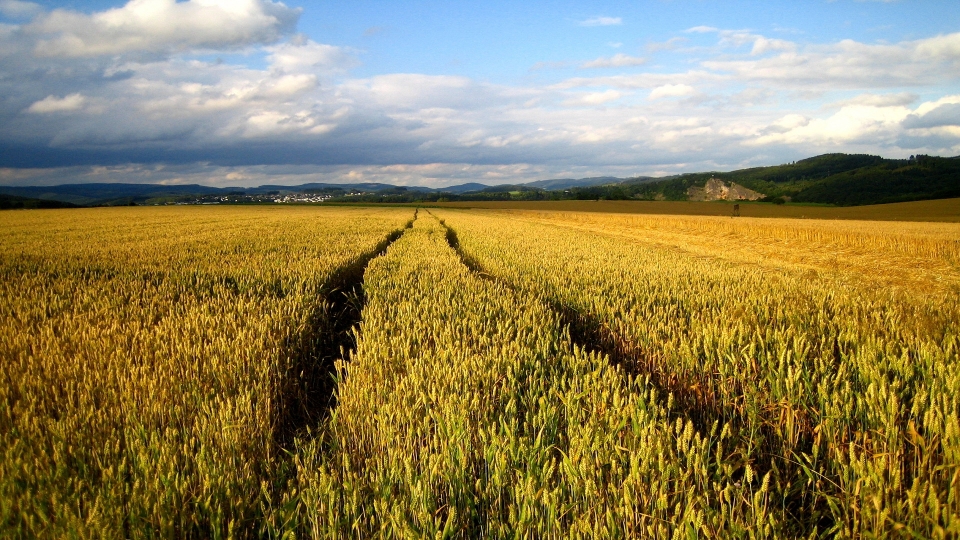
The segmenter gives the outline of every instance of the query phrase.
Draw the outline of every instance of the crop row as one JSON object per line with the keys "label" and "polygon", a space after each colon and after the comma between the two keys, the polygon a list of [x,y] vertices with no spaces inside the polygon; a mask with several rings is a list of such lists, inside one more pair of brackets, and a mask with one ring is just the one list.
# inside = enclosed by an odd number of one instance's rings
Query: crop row
{"label": "crop row", "polygon": [[314,537],[520,537],[537,538],[670,537],[677,535],[765,534],[773,530],[768,498],[769,478],[743,476],[727,457],[731,438],[727,431],[699,435],[691,421],[672,415],[665,396],[643,380],[626,378],[602,356],[589,353],[572,342],[558,314],[536,296],[518,292],[470,271],[448,244],[446,228],[423,211],[415,226],[369,265],[364,285],[367,297],[357,352],[339,368],[338,405],[320,436],[298,447],[297,486],[288,499],[293,529]]}
{"label": "crop row", "polygon": [[112,209],[0,214],[0,357],[0,535],[24,537],[525,537],[530,538],[912,536],[942,538],[960,534],[960,300],[956,225],[847,223],[447,210],[288,208]]}
{"label": "crop row", "polygon": [[[703,438],[729,434],[720,463],[746,485],[768,489],[769,533],[789,537],[828,533],[846,537],[910,534],[923,537],[944,537],[960,533],[960,305],[953,239],[900,236],[892,226],[885,245],[880,230],[823,224],[823,232],[786,231],[782,226],[754,222],[748,227],[713,218],[671,218],[672,227],[659,231],[663,218],[600,216],[499,215],[446,211],[441,214],[455,230],[460,249],[475,265],[530,297],[538,298],[567,314],[573,331],[619,364],[625,374],[648,381],[670,397],[673,415],[692,420]],[[762,265],[726,259],[723,249],[709,249],[710,240],[722,244],[728,234],[738,234],[745,250],[791,236],[843,246],[889,245],[891,250],[869,252],[878,267],[893,265],[905,254],[926,254],[931,268],[912,268],[923,287],[875,287],[882,275],[862,275],[857,283],[858,266],[817,267],[817,246],[794,246],[779,260],[768,256]],[[707,522],[749,523],[739,512],[758,512],[750,503],[734,509],[722,506],[722,486],[706,485],[710,503]]]}
{"label": "crop row", "polygon": [[305,365],[322,359],[309,356],[323,336],[328,282],[336,272],[355,264],[412,216],[410,210],[226,209],[167,208],[6,213],[0,226],[0,359],[0,535],[7,537],[221,537],[258,535],[277,495],[287,459],[279,443],[302,409],[312,381],[300,379]]}

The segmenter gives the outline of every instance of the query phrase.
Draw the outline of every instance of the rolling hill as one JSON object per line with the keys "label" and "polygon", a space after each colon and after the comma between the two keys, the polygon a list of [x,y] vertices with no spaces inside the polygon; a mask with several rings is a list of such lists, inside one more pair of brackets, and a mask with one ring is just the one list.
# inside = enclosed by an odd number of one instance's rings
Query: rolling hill
{"label": "rolling hill", "polygon": [[903,160],[887,159],[877,156],[834,153],[817,156],[787,164],[722,172],[717,171],[685,174],[662,178],[638,177],[623,179],[612,177],[543,180],[519,184],[488,185],[474,182],[436,189],[419,186],[399,186],[383,183],[334,184],[311,183],[294,186],[269,185],[247,188],[221,188],[199,185],[116,184],[99,183],[50,186],[0,186],[0,194],[39,200],[57,201],[84,206],[195,202],[201,198],[220,197],[225,202],[271,202],[274,195],[298,193],[322,194],[335,201],[366,202],[408,202],[538,200],[704,200],[704,193],[720,192],[733,194],[730,198],[758,199],[777,203],[790,202],[850,206],[960,197],[960,159],[920,155]]}
{"label": "rolling hill", "polygon": [[652,182],[643,179],[626,181],[615,187],[629,198],[652,200],[688,200],[690,188],[703,188],[712,177],[729,184],[735,183],[765,195],[766,199],[848,206],[956,197],[960,196],[960,159],[928,156],[917,156],[907,160],[896,160],[867,155],[827,154],[777,166],[745,169],[728,172],[711,172],[688,174]]}

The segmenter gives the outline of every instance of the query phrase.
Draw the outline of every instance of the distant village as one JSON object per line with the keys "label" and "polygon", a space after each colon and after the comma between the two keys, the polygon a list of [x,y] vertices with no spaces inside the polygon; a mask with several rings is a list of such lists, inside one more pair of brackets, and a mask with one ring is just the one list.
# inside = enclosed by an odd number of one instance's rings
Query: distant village
{"label": "distant village", "polygon": [[333,194],[327,193],[283,193],[275,192],[248,194],[241,192],[237,192],[225,195],[204,195],[173,201],[168,201],[161,204],[169,205],[203,205],[226,204],[277,203],[299,204],[328,202],[335,198],[340,199],[344,197],[359,197],[367,193],[358,191],[354,192]]}

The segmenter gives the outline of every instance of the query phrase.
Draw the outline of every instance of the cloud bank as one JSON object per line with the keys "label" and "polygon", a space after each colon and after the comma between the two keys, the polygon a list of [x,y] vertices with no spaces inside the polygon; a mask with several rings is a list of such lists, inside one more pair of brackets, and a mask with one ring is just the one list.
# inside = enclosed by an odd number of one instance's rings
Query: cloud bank
{"label": "cloud bank", "polygon": [[[778,163],[829,151],[867,152],[899,157],[916,153],[960,155],[960,32],[895,43],[802,43],[745,31],[694,27],[662,43],[649,44],[645,58],[624,53],[588,60],[571,58],[556,65],[578,67],[574,76],[547,83],[496,84],[461,76],[392,73],[356,78],[351,71],[362,62],[362,53],[295,33],[300,10],[266,0],[134,0],[121,7],[97,13],[46,11],[28,2],[4,0],[0,11],[24,21],[0,26],[0,168],[0,184],[93,180],[185,182],[243,185],[313,181],[371,181],[441,186],[470,181],[496,183],[564,176],[657,174]],[[233,51],[246,54],[250,65],[220,61],[212,56]],[[619,18],[598,17],[580,22],[585,25],[622,25]],[[665,69],[659,55],[678,55],[682,69]],[[708,43],[694,48],[688,44],[695,37]]]}

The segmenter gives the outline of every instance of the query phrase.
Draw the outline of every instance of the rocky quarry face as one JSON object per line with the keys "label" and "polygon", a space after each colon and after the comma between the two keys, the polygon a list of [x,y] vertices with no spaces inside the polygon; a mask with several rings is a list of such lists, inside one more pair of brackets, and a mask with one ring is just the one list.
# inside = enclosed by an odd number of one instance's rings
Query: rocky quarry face
{"label": "rocky quarry face", "polygon": [[733,182],[728,186],[721,180],[716,178],[710,178],[706,183],[704,187],[699,187],[693,186],[688,189],[688,199],[692,201],[738,200],[747,200],[751,201],[763,198],[766,195],[752,190]]}

